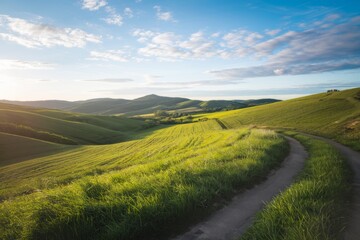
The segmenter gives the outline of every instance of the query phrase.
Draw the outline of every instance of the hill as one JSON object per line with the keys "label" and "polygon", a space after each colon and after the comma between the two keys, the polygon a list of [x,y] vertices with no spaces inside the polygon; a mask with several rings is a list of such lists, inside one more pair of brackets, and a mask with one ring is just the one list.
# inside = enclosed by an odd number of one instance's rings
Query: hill
{"label": "hill", "polygon": [[[188,124],[161,126],[162,129],[152,129],[137,135],[138,139],[114,144],[95,146],[66,146],[4,133],[0,134],[5,138],[0,144],[9,150],[0,152],[8,158],[0,168],[0,219],[0,238],[9,239],[47,239],[51,238],[72,239],[78,238],[95,239],[146,239],[151,234],[157,235],[162,231],[170,231],[166,227],[172,225],[177,226],[193,216],[200,216],[199,208],[207,212],[214,204],[213,199],[221,199],[236,192],[235,186],[244,189],[258,181],[280,163],[288,153],[288,146],[285,139],[275,132],[270,130],[251,128],[251,126],[281,128],[290,128],[335,138],[359,149],[360,88],[332,93],[324,93],[276,103],[237,110],[203,114],[196,118],[206,118],[201,121]],[[102,129],[119,133],[129,128],[143,126],[134,120],[112,116],[97,116],[73,113],[55,110],[39,109],[3,104],[0,119],[8,119],[7,124],[23,124],[37,130],[41,128],[45,131],[76,140],[74,136],[70,135],[72,124],[79,124],[77,134],[91,135],[96,130]],[[314,162],[334,155],[322,144],[315,149],[318,155]],[[317,163],[314,169],[322,169],[325,163],[333,169],[339,168],[326,158],[320,167]],[[184,105],[190,108],[199,103],[188,99]],[[19,161],[21,152],[29,155],[28,161]],[[154,101],[157,97],[151,96],[138,102]],[[320,191],[315,181],[314,196]],[[182,99],[176,99],[172,104],[181,104]],[[331,182],[338,182],[339,178],[333,177]],[[311,204],[310,210],[318,215]],[[320,150],[325,150],[328,155],[323,155]],[[321,171],[315,170],[322,176],[326,176]],[[295,202],[303,204],[303,198]],[[124,128],[124,120],[129,125]]]}
{"label": "hill", "polygon": [[255,107],[205,115],[209,118],[217,118],[229,128],[235,128],[240,126],[249,125],[268,126],[276,128],[290,128],[309,133],[320,135],[331,138],[348,145],[359,151],[360,149],[360,88],[356,88],[337,92],[323,93],[289,100]]}
{"label": "hill", "polygon": [[146,123],[142,121],[122,117],[110,116],[98,116],[72,113],[56,110],[50,110],[0,103],[0,132],[17,135],[50,142],[73,145],[80,144],[103,144],[123,141],[130,138],[133,133],[146,128]]}
{"label": "hill", "polygon": [[63,110],[80,113],[103,115],[123,115],[132,116],[153,113],[158,110],[187,112],[208,111],[217,111],[227,109],[236,109],[279,101],[275,99],[242,100],[215,100],[207,101],[193,100],[185,98],[159,96],[152,94],[132,100],[104,98],[81,101],[75,101],[75,102],[55,100],[43,101],[8,101],[4,100],[0,102],[18,105]]}

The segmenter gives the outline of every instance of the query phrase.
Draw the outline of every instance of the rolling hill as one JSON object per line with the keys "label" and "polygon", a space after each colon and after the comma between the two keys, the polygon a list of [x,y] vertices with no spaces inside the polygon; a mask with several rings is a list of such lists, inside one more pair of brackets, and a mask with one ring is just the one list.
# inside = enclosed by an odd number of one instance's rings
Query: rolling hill
{"label": "rolling hill", "polygon": [[215,111],[225,109],[233,109],[244,108],[250,106],[259,105],[279,101],[275,99],[242,100],[214,100],[208,101],[192,100],[185,98],[167,97],[159,96],[152,94],[132,100],[118,99],[105,98],[71,102],[67,101],[54,100],[44,101],[9,101],[3,100],[1,102],[25,106],[63,110],[80,113],[103,115],[123,115],[132,116],[153,113],[157,110],[177,110],[182,112],[187,111],[193,112],[200,111]]}
{"label": "rolling hill", "polygon": [[275,128],[289,128],[326,137],[331,138],[350,146],[356,150],[360,150],[360,88],[356,88],[338,92],[322,93],[275,103],[243,109],[204,115],[201,117],[218,118],[228,128],[234,128],[247,125],[267,126]]}
{"label": "rolling hill", "polygon": [[[79,144],[89,143],[93,138],[100,142],[113,137],[131,136],[138,135],[136,139],[113,144],[94,146],[70,146],[8,133],[0,133],[0,157],[5,160],[0,165],[0,216],[0,239],[47,239],[51,238],[72,239],[80,238],[95,239],[143,239],[147,236],[169,230],[167,226],[179,224],[199,213],[199,209],[209,210],[216,199],[232,195],[239,186],[242,190],[258,181],[280,163],[288,153],[289,147],[285,139],[272,130],[251,128],[251,126],[294,129],[334,138],[358,149],[360,136],[360,88],[340,92],[324,93],[255,107],[198,115],[194,119],[205,118],[201,121],[187,124],[163,126],[143,132],[144,122],[115,116],[87,115],[55,110],[33,108],[4,104],[0,105],[0,119],[8,124],[15,124],[69,139]],[[317,143],[316,151],[310,148],[313,159],[324,159],[321,150],[326,151],[330,159],[334,155],[327,146]],[[175,99],[171,104],[193,107],[201,103],[190,100]],[[151,96],[138,102],[152,102],[156,96]],[[327,169],[336,169],[338,165],[327,163]],[[323,177],[322,167],[317,164],[318,173]],[[331,186],[339,180],[334,177],[331,181]],[[338,174],[345,177],[345,171]]]}
{"label": "rolling hill", "polygon": [[131,138],[132,133],[139,131],[146,128],[147,124],[142,121],[122,117],[110,116],[101,116],[78,114],[56,110],[41,109],[37,108],[0,103],[0,132],[22,136],[50,142],[73,145],[76,144],[102,144],[118,142]]}

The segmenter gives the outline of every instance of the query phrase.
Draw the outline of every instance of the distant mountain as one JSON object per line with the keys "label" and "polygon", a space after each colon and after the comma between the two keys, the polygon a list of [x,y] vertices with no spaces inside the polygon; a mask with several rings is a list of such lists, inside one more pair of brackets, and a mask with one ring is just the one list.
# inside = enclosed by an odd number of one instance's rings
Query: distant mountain
{"label": "distant mountain", "polygon": [[210,111],[217,111],[227,109],[234,109],[243,108],[251,106],[260,105],[280,101],[275,99],[236,100],[217,100],[203,101],[177,97],[165,97],[152,94],[132,100],[121,99],[103,98],[93,99],[82,101],[67,101],[55,100],[33,101],[13,101],[1,100],[0,102],[18,105],[63,110],[80,113],[104,115],[123,115],[132,116],[152,113],[159,110],[189,112]]}

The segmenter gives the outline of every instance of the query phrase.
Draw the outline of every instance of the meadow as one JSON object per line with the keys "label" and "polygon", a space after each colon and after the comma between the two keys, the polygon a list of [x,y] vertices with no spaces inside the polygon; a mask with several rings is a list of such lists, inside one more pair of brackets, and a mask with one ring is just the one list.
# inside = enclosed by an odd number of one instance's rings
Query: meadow
{"label": "meadow", "polygon": [[[36,187],[31,193],[6,200],[0,204],[0,239],[125,239],[138,238],[146,234],[156,235],[165,232],[168,227],[173,226],[185,219],[192,217],[194,213],[211,208],[216,199],[232,195],[234,190],[246,187],[261,179],[273,168],[279,165],[289,150],[285,140],[274,132],[269,130],[244,129],[236,130],[222,130],[216,121],[209,121],[185,125],[179,125],[158,131],[142,140],[105,146],[89,146],[43,158],[26,161],[1,168],[1,181],[5,183],[2,193],[13,191],[9,197],[24,192],[16,186],[22,186],[33,180]],[[49,185],[43,184],[36,185],[36,178],[45,179],[51,176],[53,182]],[[91,174],[84,172],[84,168],[91,170]],[[71,181],[65,178],[70,177]]]}
{"label": "meadow", "polygon": [[351,172],[344,158],[332,147],[326,143],[298,134],[291,132],[287,132],[286,134],[298,139],[306,148],[310,155],[308,160],[306,161],[305,168],[294,184],[268,204],[264,210],[259,213],[254,223],[240,240],[270,239],[292,239],[303,240],[307,239],[318,240],[324,240],[341,239],[341,233],[345,227],[346,219],[351,191]]}
{"label": "meadow", "polygon": [[[289,151],[288,143],[281,135],[268,128],[297,130],[333,138],[356,149],[360,150],[360,88],[345,91],[319,94],[266,105],[237,110],[195,115],[193,123],[152,127],[142,121],[115,116],[98,116],[0,104],[1,127],[11,126],[0,133],[0,239],[145,239],[158,239],[181,230],[222,205],[236,193],[263,180],[271,170],[279,166]],[[344,226],[343,210],[349,194],[350,171],[341,156],[327,144],[290,132],[285,132],[301,141],[310,155],[303,172],[292,186],[277,197],[259,214],[255,223],[245,235],[243,239],[336,239]],[[65,144],[59,144],[59,141],[72,141]]]}
{"label": "meadow", "polygon": [[194,117],[195,119],[206,118],[210,119],[216,118],[222,121],[227,128],[236,128],[250,125],[260,127],[269,127],[277,129],[283,128],[296,130],[331,138],[352,148],[359,151],[360,147],[360,88],[356,88],[338,92],[322,93],[266,105],[231,111],[219,112],[211,114],[202,114]]}
{"label": "meadow", "polygon": [[83,145],[98,144],[105,144],[114,143],[131,139],[134,134],[147,127],[144,121],[114,116],[103,116],[89,115],[46,109],[41,109],[15,105],[0,103],[0,132],[4,132],[20,136],[28,137],[49,142],[74,145],[75,144]]}

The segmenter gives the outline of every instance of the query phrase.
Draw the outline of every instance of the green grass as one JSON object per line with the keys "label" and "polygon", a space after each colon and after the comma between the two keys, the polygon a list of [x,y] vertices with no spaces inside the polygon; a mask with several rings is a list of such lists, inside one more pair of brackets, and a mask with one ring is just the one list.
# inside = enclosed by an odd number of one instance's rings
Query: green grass
{"label": "green grass", "polygon": [[[9,165],[21,162],[30,158],[34,158],[42,156],[47,156],[57,152],[61,152],[73,148],[70,146],[62,145],[44,141],[34,139],[0,132],[0,164],[0,168]],[[1,179],[1,173],[0,176]]]}
{"label": "green grass", "polygon": [[[0,204],[0,239],[127,239],[148,237],[165,232],[167,228],[191,219],[195,214],[210,208],[216,198],[232,194],[233,190],[250,185],[260,179],[281,162],[288,150],[285,140],[272,131],[243,129],[237,130],[222,130],[216,121],[206,122],[175,126],[159,130],[145,139],[105,146],[90,146],[0,168],[0,175],[4,194],[11,192],[13,197]],[[31,194],[15,196],[25,189],[18,188],[27,184],[31,186],[36,185]],[[63,181],[64,176],[72,178],[66,185]]]}
{"label": "green grass", "polygon": [[[235,189],[247,187],[260,180],[283,159],[288,151],[286,141],[272,130],[252,129],[251,125],[297,129],[302,131],[330,137],[360,150],[360,115],[359,88],[338,93],[320,94],[267,105],[239,110],[200,115],[196,118],[210,118],[202,122],[143,130],[146,126],[144,122],[116,116],[96,116],[0,104],[0,123],[22,125],[36,132],[45,132],[83,144],[97,144],[124,141],[116,144],[102,145],[67,146],[18,135],[0,133],[0,239],[143,239],[171,231],[173,226],[190,222],[195,216],[212,209],[215,199],[231,196]],[[334,239],[342,225],[340,218],[343,204],[348,192],[347,184],[348,178],[346,166],[337,153],[325,143],[300,136],[295,136],[306,146],[311,155],[304,172],[295,184],[272,202],[259,217],[245,239],[313,239]]]}
{"label": "green grass", "polygon": [[146,127],[146,123],[142,121],[120,117],[112,116],[97,116],[72,113],[54,110],[39,109],[0,103],[0,125],[5,127],[0,132],[4,132],[33,138],[57,143],[74,144],[100,144],[113,143],[128,140],[136,133],[140,131]]}
{"label": "green grass", "polygon": [[258,215],[254,223],[241,239],[244,240],[267,239],[279,240],[284,239],[288,240],[292,239],[297,240],[327,240],[340,238],[340,233],[344,226],[344,214],[347,205],[346,200],[349,196],[350,190],[350,181],[351,174],[343,158],[329,145],[321,141],[300,135],[291,134],[296,138],[304,145],[309,152],[310,156],[306,163],[305,168],[298,180],[266,206],[264,210]]}
{"label": "green grass", "polygon": [[323,93],[295,99],[254,107],[238,110],[201,115],[197,117],[219,118],[228,128],[235,128],[248,125],[267,126],[278,128],[289,128],[327,137],[332,138],[359,151],[360,147],[360,87],[354,89],[346,90],[339,92],[327,93]]}

